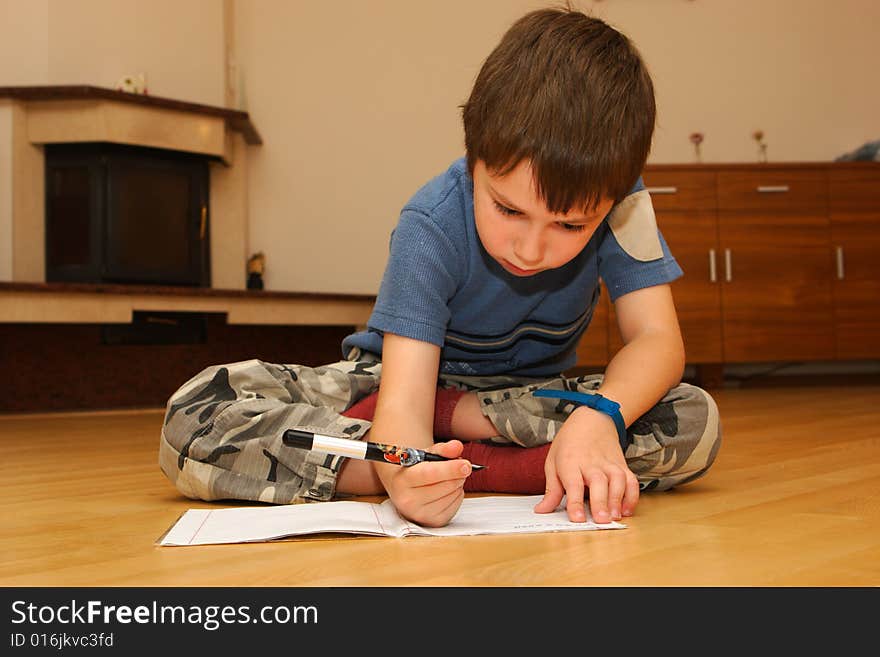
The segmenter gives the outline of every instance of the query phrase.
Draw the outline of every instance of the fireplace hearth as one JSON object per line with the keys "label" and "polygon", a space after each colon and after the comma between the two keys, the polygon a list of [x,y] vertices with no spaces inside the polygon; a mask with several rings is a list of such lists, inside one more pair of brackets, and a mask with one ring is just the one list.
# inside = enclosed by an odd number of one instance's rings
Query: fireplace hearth
{"label": "fireplace hearth", "polygon": [[45,152],[46,229],[45,234],[46,282],[68,282],[169,285],[211,287],[210,246],[209,157],[177,151],[106,143],[47,144]]}

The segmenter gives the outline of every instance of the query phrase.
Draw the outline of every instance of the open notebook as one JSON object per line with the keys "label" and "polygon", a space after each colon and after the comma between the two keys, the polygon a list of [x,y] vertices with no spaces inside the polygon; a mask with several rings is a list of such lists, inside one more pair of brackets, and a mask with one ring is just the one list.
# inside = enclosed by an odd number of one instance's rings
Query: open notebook
{"label": "open notebook", "polygon": [[616,522],[597,524],[589,517],[586,523],[575,523],[568,520],[563,504],[553,513],[537,514],[532,509],[543,496],[495,496],[466,498],[455,517],[448,525],[438,528],[424,527],[408,521],[399,515],[389,499],[377,504],[360,501],[337,501],[275,506],[207,509],[191,509],[185,512],[157,542],[160,546],[179,546],[268,541],[302,535],[334,533],[398,537],[415,536],[458,536],[484,534],[505,534],[613,529],[626,528],[624,524]]}

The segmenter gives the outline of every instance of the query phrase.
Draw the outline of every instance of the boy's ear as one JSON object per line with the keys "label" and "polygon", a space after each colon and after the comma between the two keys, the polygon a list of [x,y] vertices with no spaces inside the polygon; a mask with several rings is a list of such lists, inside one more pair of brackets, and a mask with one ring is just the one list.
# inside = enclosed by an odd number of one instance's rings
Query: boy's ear
{"label": "boy's ear", "polygon": [[664,257],[658,233],[655,215],[649,192],[645,189],[630,195],[615,207],[608,219],[609,225],[618,243],[625,252],[634,259],[641,261],[651,261]]}

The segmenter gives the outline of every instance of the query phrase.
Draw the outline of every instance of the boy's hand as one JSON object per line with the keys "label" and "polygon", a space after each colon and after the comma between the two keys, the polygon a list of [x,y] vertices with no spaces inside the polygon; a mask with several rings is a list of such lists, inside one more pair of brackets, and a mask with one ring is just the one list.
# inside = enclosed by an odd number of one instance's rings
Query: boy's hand
{"label": "boy's hand", "polygon": [[424,526],[439,527],[447,524],[457,512],[464,497],[463,485],[465,480],[471,473],[471,465],[467,460],[456,459],[461,453],[463,446],[457,439],[444,443],[439,443],[427,450],[455,460],[444,462],[424,462],[408,467],[389,465],[377,465],[384,471],[378,472],[388,494],[399,513],[411,521]]}
{"label": "boy's hand", "polygon": [[595,522],[604,523],[632,515],[639,498],[639,485],[636,477],[628,468],[618,440],[617,432],[612,420],[602,413],[583,407],[575,410],[564,424],[552,442],[545,464],[546,486],[544,497],[534,509],[539,513],[551,512],[557,508],[564,495],[567,497],[566,508],[570,521],[586,522],[584,498],[588,492],[591,513]]}

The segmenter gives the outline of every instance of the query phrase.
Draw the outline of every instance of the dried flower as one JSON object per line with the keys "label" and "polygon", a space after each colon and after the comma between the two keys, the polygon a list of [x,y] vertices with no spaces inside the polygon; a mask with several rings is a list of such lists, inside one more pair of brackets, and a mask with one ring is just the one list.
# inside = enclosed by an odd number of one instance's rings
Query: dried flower
{"label": "dried flower", "polygon": [[763,140],[764,136],[764,132],[761,130],[755,130],[752,135],[753,139],[758,143],[759,150],[758,151],[758,158],[759,162],[767,162],[767,144]]}
{"label": "dried flower", "polygon": [[694,147],[696,160],[698,163],[701,162],[701,153],[700,146],[704,139],[704,135],[700,132],[695,132],[690,134],[689,139]]}

